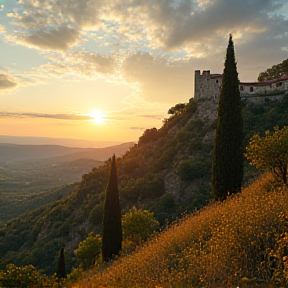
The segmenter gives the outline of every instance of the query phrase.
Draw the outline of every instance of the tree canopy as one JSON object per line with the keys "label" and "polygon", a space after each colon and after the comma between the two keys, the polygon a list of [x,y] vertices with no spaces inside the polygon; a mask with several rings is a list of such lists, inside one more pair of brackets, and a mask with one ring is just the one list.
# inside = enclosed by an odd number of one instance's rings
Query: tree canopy
{"label": "tree canopy", "polygon": [[78,248],[73,252],[76,254],[78,261],[82,264],[84,269],[86,269],[90,268],[99,257],[101,253],[102,240],[100,235],[95,233],[96,232],[90,232],[87,238],[84,240],[80,242]]}
{"label": "tree canopy", "polygon": [[264,81],[276,79],[282,76],[287,75],[288,75],[288,59],[285,60],[279,64],[274,65],[270,68],[269,68],[265,71],[260,73],[258,77],[258,81]]}
{"label": "tree canopy", "polygon": [[288,127],[284,126],[281,130],[277,125],[274,129],[274,133],[270,133],[270,131],[266,131],[265,136],[261,137],[257,134],[253,136],[250,140],[249,144],[246,148],[247,153],[246,151],[245,155],[250,162],[250,165],[256,166],[256,168],[265,170],[269,170],[281,181],[285,184],[287,184],[288,150]]}

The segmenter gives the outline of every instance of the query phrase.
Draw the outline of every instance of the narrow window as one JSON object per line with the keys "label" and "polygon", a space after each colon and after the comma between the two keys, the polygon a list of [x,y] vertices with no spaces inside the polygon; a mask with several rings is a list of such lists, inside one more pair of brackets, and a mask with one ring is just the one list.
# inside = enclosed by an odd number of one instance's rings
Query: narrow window
{"label": "narrow window", "polygon": [[244,91],[244,87],[242,86],[240,86],[240,91]]}
{"label": "narrow window", "polygon": [[220,80],[216,80],[217,85],[219,81]]}
{"label": "narrow window", "polygon": [[253,87],[250,87],[250,92],[253,92],[254,91]]}

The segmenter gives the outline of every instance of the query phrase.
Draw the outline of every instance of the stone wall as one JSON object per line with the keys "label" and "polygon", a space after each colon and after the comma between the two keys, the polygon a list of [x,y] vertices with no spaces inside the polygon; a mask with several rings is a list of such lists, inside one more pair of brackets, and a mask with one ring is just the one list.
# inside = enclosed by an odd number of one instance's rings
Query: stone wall
{"label": "stone wall", "polygon": [[[282,101],[283,96],[288,90],[288,76],[286,76],[281,78],[269,81],[263,82],[258,82],[250,83],[240,82],[239,85],[240,95],[242,99],[247,99],[251,97],[251,101],[261,103],[266,99]],[[195,73],[194,99],[197,100],[201,99],[212,100],[217,104],[221,88],[222,82],[222,74],[210,74],[210,70],[203,71],[202,76],[199,69]]]}
{"label": "stone wall", "polygon": [[278,95],[264,96],[256,96],[258,95],[250,96],[241,96],[241,99],[245,101],[248,101],[254,103],[263,103],[267,100],[278,101],[282,101],[283,98],[286,93],[283,93]]}

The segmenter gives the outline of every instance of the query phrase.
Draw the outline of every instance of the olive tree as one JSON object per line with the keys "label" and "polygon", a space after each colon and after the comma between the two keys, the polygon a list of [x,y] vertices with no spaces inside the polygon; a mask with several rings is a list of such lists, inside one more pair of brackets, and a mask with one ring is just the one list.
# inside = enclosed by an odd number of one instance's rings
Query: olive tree
{"label": "olive tree", "polygon": [[257,134],[253,136],[250,140],[249,144],[246,149],[245,157],[250,161],[250,165],[254,165],[257,169],[268,170],[272,171],[273,174],[286,185],[287,183],[288,152],[288,127],[284,126],[281,130],[277,125],[274,129],[274,133],[269,132],[271,131],[266,131],[264,137],[261,137]]}
{"label": "olive tree", "polygon": [[93,266],[93,265],[100,257],[102,244],[102,240],[100,235],[95,233],[96,232],[90,232],[87,238],[81,242],[80,242],[78,247],[74,252],[77,257],[78,262],[83,265],[83,267],[85,270]]}

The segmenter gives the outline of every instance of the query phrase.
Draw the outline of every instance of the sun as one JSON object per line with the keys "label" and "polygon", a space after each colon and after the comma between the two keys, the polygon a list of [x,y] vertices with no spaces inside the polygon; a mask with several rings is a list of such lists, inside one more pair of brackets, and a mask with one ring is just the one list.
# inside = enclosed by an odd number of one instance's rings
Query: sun
{"label": "sun", "polygon": [[99,110],[93,110],[92,112],[87,115],[91,116],[93,118],[92,121],[94,121],[95,124],[101,124],[105,121],[104,117],[107,115],[103,114],[103,112]]}

